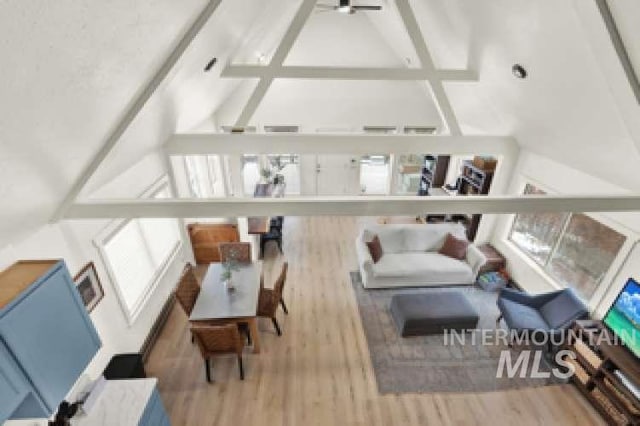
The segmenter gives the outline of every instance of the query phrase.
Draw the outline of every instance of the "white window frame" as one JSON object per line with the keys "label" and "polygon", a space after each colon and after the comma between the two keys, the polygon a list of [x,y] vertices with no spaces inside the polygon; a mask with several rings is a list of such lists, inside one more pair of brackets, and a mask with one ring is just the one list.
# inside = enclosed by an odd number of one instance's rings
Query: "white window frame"
{"label": "white window frame", "polygon": [[[612,229],[625,237],[625,241],[597,286],[590,298],[586,301],[591,309],[595,309],[606,295],[608,290],[614,283],[615,278],[638,237],[636,233],[624,225],[606,216],[599,214],[582,212],[584,215]],[[514,242],[511,238],[518,214],[512,214],[504,235],[503,241],[510,247],[531,267],[555,288],[562,289],[568,287],[549,272],[546,267],[553,257],[573,214],[569,213],[566,218],[560,235],[554,245],[545,263],[541,264]],[[526,177],[521,183],[519,193],[523,194],[528,184],[544,191],[548,194],[556,194],[558,193],[535,179]]]}
{"label": "white window frame", "polygon": [[[155,290],[180,251],[183,245],[182,234],[179,233],[180,237],[170,253],[153,275],[149,283],[146,285],[134,307],[130,310],[128,306],[108,257],[105,246],[110,240],[128,224],[136,219],[125,219],[110,222],[99,234],[94,240],[94,244],[98,250],[106,270],[115,290],[118,302],[128,322],[129,327],[133,325],[140,314],[144,309]],[[168,190],[170,195],[173,196],[168,176],[164,175],[142,193],[138,198],[152,198],[162,191]],[[179,223],[176,223],[176,227],[180,227]]]}

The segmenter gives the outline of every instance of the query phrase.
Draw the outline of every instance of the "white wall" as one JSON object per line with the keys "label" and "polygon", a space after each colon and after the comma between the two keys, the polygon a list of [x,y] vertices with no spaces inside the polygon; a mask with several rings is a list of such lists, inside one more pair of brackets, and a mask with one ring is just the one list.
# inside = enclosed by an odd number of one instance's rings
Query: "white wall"
{"label": "white wall", "polygon": [[[550,193],[565,194],[602,194],[623,193],[628,192],[610,183],[524,149],[521,154],[508,190],[512,194],[521,194],[526,183],[531,183]],[[640,213],[633,212],[629,213],[609,213],[589,214],[594,218],[621,233],[627,235],[627,240],[620,253],[592,299],[590,307],[594,308],[602,297],[610,303],[629,276],[640,277],[640,263],[632,263],[633,258],[640,256],[640,250],[636,249],[630,259],[624,262],[627,255],[640,234]],[[506,256],[509,270],[515,281],[528,291],[536,293],[557,289],[558,285],[534,262],[521,252],[507,240],[513,220],[513,215],[499,215],[491,240],[492,244]],[[603,304],[597,311],[606,310],[608,306]],[[617,274],[618,269],[622,267],[625,273]]]}
{"label": "white wall", "polygon": [[[84,220],[80,221],[67,221],[57,224],[43,226],[21,241],[0,249],[0,268],[3,269],[19,259],[60,258],[64,259],[72,276],[85,264],[90,261],[94,262],[106,296],[91,313],[91,317],[101,338],[103,346],[85,372],[94,378],[100,375],[111,357],[115,353],[138,351],[177,280],[181,271],[181,260],[188,257],[189,244],[183,244],[180,251],[133,324],[129,325],[117,299],[116,292],[93,240],[109,222],[104,220]],[[166,173],[164,159],[156,152],[145,157],[135,165],[93,195],[99,197],[136,197]]]}

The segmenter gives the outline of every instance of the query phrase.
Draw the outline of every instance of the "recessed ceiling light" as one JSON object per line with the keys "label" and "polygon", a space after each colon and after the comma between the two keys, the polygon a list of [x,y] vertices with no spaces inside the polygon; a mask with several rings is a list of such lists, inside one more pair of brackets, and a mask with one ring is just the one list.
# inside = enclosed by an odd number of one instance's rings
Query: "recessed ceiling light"
{"label": "recessed ceiling light", "polygon": [[214,56],[206,65],[204,68],[205,73],[206,72],[210,71],[212,67],[216,64],[217,60],[216,56],[215,58]]}
{"label": "recessed ceiling light", "polygon": [[514,64],[512,68],[512,72],[515,77],[522,79],[526,78],[528,74],[526,70],[521,65],[517,64]]}

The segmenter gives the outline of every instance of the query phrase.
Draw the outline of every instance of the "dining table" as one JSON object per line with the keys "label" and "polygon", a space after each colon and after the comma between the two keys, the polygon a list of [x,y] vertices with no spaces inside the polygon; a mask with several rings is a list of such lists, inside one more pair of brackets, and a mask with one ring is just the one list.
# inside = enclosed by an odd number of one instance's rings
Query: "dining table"
{"label": "dining table", "polygon": [[223,267],[222,263],[210,263],[201,285],[201,289],[189,318],[190,322],[195,324],[202,323],[244,323],[248,325],[253,345],[253,353],[260,353],[260,342],[257,321],[257,314],[262,266],[261,260],[249,263],[239,264],[232,270],[231,280],[234,289],[229,289],[222,278]]}

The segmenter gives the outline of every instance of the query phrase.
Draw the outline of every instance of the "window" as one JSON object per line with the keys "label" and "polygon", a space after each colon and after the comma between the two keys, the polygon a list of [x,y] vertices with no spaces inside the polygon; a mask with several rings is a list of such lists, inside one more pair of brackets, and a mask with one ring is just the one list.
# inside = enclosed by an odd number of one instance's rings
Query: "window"
{"label": "window", "polygon": [[[141,218],[124,221],[120,223],[103,238],[98,239],[97,244],[111,278],[116,288],[119,300],[131,323],[134,321],[180,246],[181,240],[178,223],[175,219],[157,218]],[[165,181],[162,186],[149,194],[150,198],[167,198],[171,195]]]}
{"label": "window", "polygon": [[[528,213],[516,215],[511,232],[510,239],[516,246],[544,268],[557,281],[576,290],[586,300],[590,299],[607,272],[625,242],[625,236],[584,214],[552,213]],[[542,195],[546,193],[532,185],[527,184],[524,193]]]}
{"label": "window", "polygon": [[389,170],[390,156],[386,155],[369,155],[361,157],[360,164],[360,177],[361,193],[365,195],[382,194],[387,194],[389,186]]}
{"label": "window", "polygon": [[242,155],[242,170],[243,186],[244,194],[248,196],[253,196],[255,188],[255,185],[259,182],[260,178],[260,164],[258,155]]}
{"label": "window", "polygon": [[218,196],[224,196],[224,183],[220,180],[221,173],[220,157],[216,155],[192,155],[190,156],[184,156],[184,162],[187,179],[191,196],[197,198],[210,198]]}
{"label": "window", "polygon": [[283,176],[285,184],[285,194],[290,195],[300,195],[300,163],[299,156],[294,154],[269,154],[267,157],[268,162],[271,166],[274,172]]}

